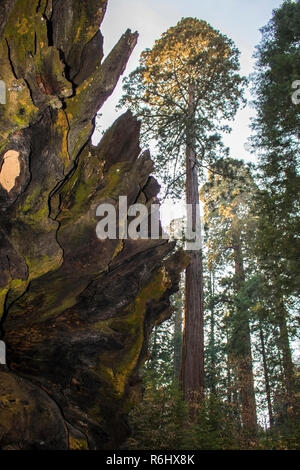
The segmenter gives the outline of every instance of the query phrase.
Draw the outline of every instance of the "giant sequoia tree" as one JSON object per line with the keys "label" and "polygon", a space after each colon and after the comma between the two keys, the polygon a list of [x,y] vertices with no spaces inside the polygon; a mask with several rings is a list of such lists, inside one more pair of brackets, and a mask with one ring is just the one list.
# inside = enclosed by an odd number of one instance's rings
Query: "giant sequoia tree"
{"label": "giant sequoia tree", "polygon": [[[238,73],[239,66],[238,53],[231,40],[218,32],[205,22],[190,18],[185,18],[165,33],[156,42],[153,48],[142,53],[139,66],[125,82],[125,93],[122,102],[143,119],[144,140],[154,139],[157,145],[156,168],[167,187],[167,192],[175,187],[173,194],[178,194],[178,188],[185,186],[186,203],[192,205],[192,227],[194,231],[200,223],[198,176],[203,167],[215,160],[222,151],[220,132],[228,129],[223,120],[233,118],[237,109],[241,92],[242,80]],[[203,319],[203,284],[202,255],[201,250],[189,251],[191,261],[186,271],[185,303],[186,307],[182,368],[182,379],[185,398],[189,400],[203,396],[204,388]]]}
{"label": "giant sequoia tree", "polygon": [[157,197],[158,185],[150,175],[152,164],[148,152],[142,154],[139,145],[139,123],[128,113],[118,119],[95,148],[91,143],[96,113],[112,92],[137,41],[137,34],[127,31],[104,60],[99,26],[106,10],[106,0],[0,0],[0,78],[6,85],[7,105],[0,105],[0,303],[1,339],[6,342],[8,370],[0,370],[0,448],[21,449],[115,448],[128,434],[126,415],[139,394],[138,367],[145,355],[148,336],[153,325],[164,318],[169,305],[169,296],[174,290],[183,260],[180,255],[164,260],[174,246],[164,240],[98,240],[96,236],[96,208],[102,201],[117,205],[118,195],[127,195],[129,204],[138,201],[149,204]]}

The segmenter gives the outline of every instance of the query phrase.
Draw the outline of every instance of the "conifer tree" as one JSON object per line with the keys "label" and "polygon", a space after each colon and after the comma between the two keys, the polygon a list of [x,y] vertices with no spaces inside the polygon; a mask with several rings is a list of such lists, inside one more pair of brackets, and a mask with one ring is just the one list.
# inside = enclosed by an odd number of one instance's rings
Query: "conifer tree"
{"label": "conifer tree", "polygon": [[[169,28],[155,44],[153,48],[142,53],[139,67],[125,80],[122,104],[128,107],[141,118],[145,141],[155,140],[156,146],[156,153],[155,157],[156,169],[165,185],[167,193],[180,196],[185,187],[186,203],[192,205],[192,229],[195,230],[200,221],[198,177],[202,175],[203,169],[214,161],[222,154],[221,133],[229,130],[225,121],[233,118],[238,108],[244,81],[239,74],[239,54],[232,41],[214,29],[204,21],[191,18],[184,18],[174,27]],[[185,306],[185,321],[182,363],[182,383],[185,398],[190,402],[199,401],[204,393],[203,282],[202,251],[198,250],[189,252],[191,261],[186,271]]]}
{"label": "conifer tree", "polygon": [[300,144],[299,137],[300,115],[300,105],[292,99],[294,82],[300,78],[300,1],[293,2],[288,0],[283,2],[280,8],[274,11],[270,22],[262,30],[262,40],[256,51],[257,69],[253,79],[257,116],[253,123],[254,134],[253,147],[259,158],[259,166],[261,178],[261,188],[257,200],[257,213],[259,217],[259,226],[256,249],[261,271],[267,274],[270,300],[273,304],[274,320],[279,332],[279,347],[281,352],[285,386],[287,397],[287,408],[293,409],[295,394],[295,373],[291,350],[289,334],[289,310],[288,306],[291,296],[299,296],[300,276],[299,262],[300,254]]}

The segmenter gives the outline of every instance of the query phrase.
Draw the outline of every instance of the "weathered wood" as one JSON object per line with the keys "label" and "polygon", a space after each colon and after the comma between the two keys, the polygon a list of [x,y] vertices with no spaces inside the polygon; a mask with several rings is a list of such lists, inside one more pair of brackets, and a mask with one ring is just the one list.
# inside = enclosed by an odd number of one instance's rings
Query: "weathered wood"
{"label": "weathered wood", "polygon": [[[140,125],[130,113],[121,116],[95,148],[91,142],[97,111],[113,91],[137,40],[137,34],[127,31],[108,56],[103,61],[102,36],[98,30],[106,8],[105,0],[18,0],[11,2],[1,1],[0,76],[7,86],[7,106],[0,105],[0,305],[1,339],[6,342],[8,371],[0,374],[0,448],[86,448],[95,449],[116,448],[128,435],[126,419],[129,409],[140,395],[138,369],[145,356],[151,328],[169,315],[169,296],[176,290],[180,272],[187,262],[182,254],[168,258],[175,245],[164,240],[98,240],[96,233],[96,207],[107,201],[116,206],[119,195],[128,196],[128,205],[143,199],[149,205],[156,197],[160,187],[149,176],[153,167],[148,151],[140,156],[139,135]],[[7,403],[6,385],[11,398],[19,403],[18,409]],[[25,415],[29,416],[27,423],[22,422]],[[27,378],[23,388],[22,376]]]}

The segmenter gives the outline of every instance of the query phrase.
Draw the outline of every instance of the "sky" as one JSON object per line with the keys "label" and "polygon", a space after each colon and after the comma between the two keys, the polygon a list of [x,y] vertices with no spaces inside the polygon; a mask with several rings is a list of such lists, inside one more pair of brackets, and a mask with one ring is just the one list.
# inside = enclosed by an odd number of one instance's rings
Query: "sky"
{"label": "sky", "polygon": [[[272,10],[282,5],[282,0],[163,0],[109,0],[106,14],[101,29],[104,39],[104,51],[106,56],[123,33],[129,28],[133,31],[139,31],[139,41],[128,63],[125,76],[137,67],[140,54],[145,48],[151,48],[156,40],[171,26],[175,25],[182,17],[195,17],[206,21],[213,27],[232,39],[240,51],[241,74],[247,76],[253,71],[254,60],[252,56],[256,45],[260,43],[261,37],[260,28],[268,23],[272,15]],[[249,103],[244,109],[238,111],[235,120],[231,123],[232,133],[224,136],[224,142],[230,149],[230,157],[253,161],[253,157],[247,150],[247,140],[251,132],[249,128],[250,118],[255,114],[253,109]],[[99,139],[102,131],[108,128],[114,121],[120,113],[114,110],[122,94],[122,78],[115,91],[102,108],[101,113],[102,117],[98,119],[97,126],[99,130],[95,132],[94,140],[95,144]],[[245,95],[250,103],[251,99],[249,89]],[[168,218],[172,218],[171,209],[167,208]]]}

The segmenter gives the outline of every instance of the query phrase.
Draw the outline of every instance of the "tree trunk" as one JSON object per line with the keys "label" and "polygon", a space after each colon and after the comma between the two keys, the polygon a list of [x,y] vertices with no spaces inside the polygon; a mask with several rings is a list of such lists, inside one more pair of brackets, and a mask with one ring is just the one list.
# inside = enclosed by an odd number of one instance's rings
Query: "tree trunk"
{"label": "tree trunk", "polygon": [[268,367],[266,351],[265,344],[265,340],[262,325],[260,321],[259,326],[259,333],[261,345],[261,349],[263,362],[263,366],[265,383],[265,387],[266,395],[268,410],[270,426],[272,427],[274,423],[273,411],[272,408],[271,391],[270,384]]}
{"label": "tree trunk", "polygon": [[227,355],[226,366],[227,378],[226,382],[227,386],[227,403],[230,405],[231,413],[235,423],[237,423],[239,428],[241,428],[241,416],[239,398],[238,394],[239,394],[237,371],[235,355],[231,347],[229,346],[232,340],[229,332],[228,319],[225,323],[226,333]]}
{"label": "tree trunk", "polygon": [[[257,424],[256,407],[254,385],[252,360],[251,345],[251,340],[248,313],[238,299],[237,306],[237,317],[233,335],[234,335],[233,341],[234,347],[235,362],[237,370],[238,383],[241,405],[241,415],[244,434],[246,438],[255,435],[257,430]],[[239,294],[245,282],[245,276],[242,252],[239,237],[234,246],[235,278],[235,285],[236,293]]]}
{"label": "tree trunk", "polygon": [[227,353],[226,362],[227,375],[226,379],[227,389],[227,403],[230,404],[232,403],[232,394],[233,390],[232,383],[232,361],[230,356],[231,356],[230,352],[228,350],[229,340],[229,336],[227,322],[225,322],[226,336]]}
{"label": "tree trunk", "polygon": [[283,300],[281,296],[278,302],[276,312],[276,316],[277,322],[279,329],[279,347],[281,351],[282,355],[282,363],[284,379],[284,386],[286,391],[287,401],[287,417],[293,419],[294,415],[295,387],[295,374],[290,345],[289,338],[287,323],[287,315]]}
{"label": "tree trunk", "polygon": [[[204,395],[205,382],[204,369],[204,327],[203,323],[204,317],[203,292],[203,277],[202,254],[202,250],[192,250],[188,252],[191,260],[189,265],[186,270],[185,279],[185,314],[182,364],[182,381],[184,397],[191,405],[191,410],[200,402]],[[196,230],[197,223],[200,219],[200,212],[198,180],[195,147],[195,139],[193,122],[194,120],[194,86],[190,84],[189,95],[189,116],[187,132],[186,163],[186,203],[192,205],[192,229]]]}
{"label": "tree trunk", "polygon": [[174,335],[174,379],[176,383],[179,383],[180,377],[181,354],[182,348],[182,312],[181,305],[177,306],[176,307],[175,312]]}
{"label": "tree trunk", "polygon": [[212,394],[216,394],[216,381],[217,383],[216,374],[216,366],[215,333],[215,326],[214,291],[214,272],[210,270],[210,312],[211,316],[210,321],[210,339],[209,346],[211,363],[210,367],[211,371],[210,384],[210,390]]}

